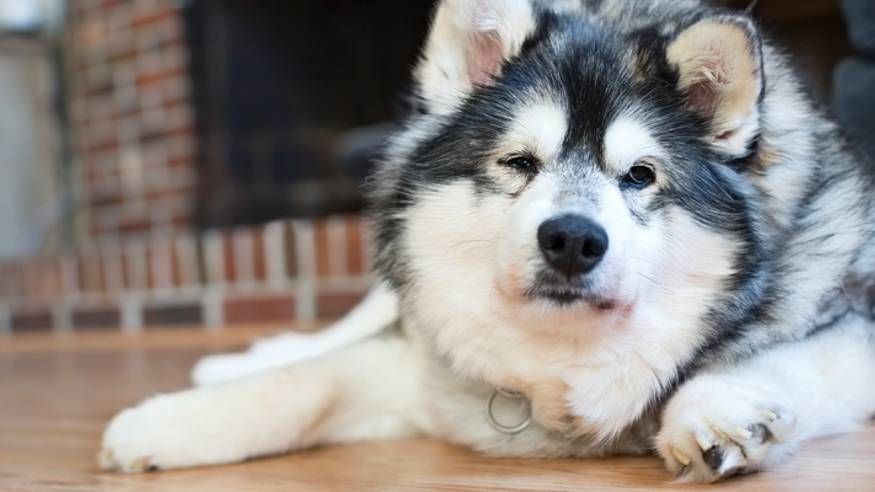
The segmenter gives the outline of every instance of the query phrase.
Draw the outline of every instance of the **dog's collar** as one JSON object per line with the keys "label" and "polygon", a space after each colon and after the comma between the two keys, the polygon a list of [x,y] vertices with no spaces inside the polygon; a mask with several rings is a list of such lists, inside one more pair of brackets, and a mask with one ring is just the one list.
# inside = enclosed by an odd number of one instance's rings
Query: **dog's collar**
{"label": "dog's collar", "polygon": [[[501,433],[509,435],[514,435],[523,431],[529,427],[532,421],[532,410],[530,401],[522,394],[514,391],[497,388],[493,392],[487,401],[486,408],[486,419],[492,428]],[[525,418],[519,423],[515,425],[506,425],[496,420],[494,407],[499,396],[506,399],[524,402],[525,414]]]}

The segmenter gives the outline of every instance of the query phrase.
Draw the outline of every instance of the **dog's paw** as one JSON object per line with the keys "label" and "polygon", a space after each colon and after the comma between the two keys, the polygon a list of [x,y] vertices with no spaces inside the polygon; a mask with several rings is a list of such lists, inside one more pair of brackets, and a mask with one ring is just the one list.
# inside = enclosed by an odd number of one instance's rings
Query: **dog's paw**
{"label": "dog's paw", "polygon": [[156,426],[153,417],[149,415],[153,413],[149,406],[149,401],[141,406],[127,409],[115,416],[106,429],[103,438],[102,447],[97,457],[100,468],[109,471],[134,472],[157,471],[159,466],[151,461],[157,452],[159,446],[158,442],[166,432],[161,431],[155,432]]}
{"label": "dog's paw", "polygon": [[684,385],[670,401],[663,414],[662,426],[656,440],[657,449],[668,467],[681,481],[712,482],[737,474],[748,473],[764,469],[778,462],[793,451],[792,439],[796,426],[795,416],[775,402],[767,392],[730,379],[713,376],[701,376]]}
{"label": "dog's paw", "polygon": [[194,442],[192,428],[199,424],[194,420],[206,417],[202,415],[187,414],[189,409],[176,405],[176,395],[156,396],[135,407],[124,410],[114,417],[106,429],[103,437],[102,446],[97,458],[100,469],[130,473],[149,472],[172,468],[184,467],[199,464],[204,460],[199,451],[210,445],[206,442]]}

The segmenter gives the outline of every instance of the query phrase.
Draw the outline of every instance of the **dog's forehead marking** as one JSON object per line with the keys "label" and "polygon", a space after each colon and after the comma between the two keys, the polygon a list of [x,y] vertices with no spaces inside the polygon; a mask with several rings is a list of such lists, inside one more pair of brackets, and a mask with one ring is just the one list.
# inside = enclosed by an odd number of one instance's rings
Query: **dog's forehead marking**
{"label": "dog's forehead marking", "polygon": [[630,116],[620,116],[610,123],[605,131],[603,152],[606,166],[617,171],[622,171],[644,157],[662,157],[663,153],[662,148],[644,124]]}
{"label": "dog's forehead marking", "polygon": [[505,139],[508,146],[516,147],[516,151],[526,150],[533,152],[541,159],[549,160],[555,157],[559,152],[567,131],[567,116],[563,107],[556,103],[548,100],[540,100],[521,107],[509,129]]}

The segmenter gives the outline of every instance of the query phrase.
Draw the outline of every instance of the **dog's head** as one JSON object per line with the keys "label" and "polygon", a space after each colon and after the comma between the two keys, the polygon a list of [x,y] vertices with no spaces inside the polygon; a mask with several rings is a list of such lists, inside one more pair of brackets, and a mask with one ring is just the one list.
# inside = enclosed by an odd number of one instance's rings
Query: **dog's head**
{"label": "dog's head", "polygon": [[424,113],[413,118],[394,144],[375,193],[381,268],[418,309],[426,324],[452,324],[455,318],[479,318],[493,330],[582,330],[581,326],[613,326],[659,304],[663,316],[717,299],[756,256],[756,194],[745,169],[758,139],[764,83],[759,36],[748,18],[722,13],[671,16],[648,24],[624,25],[621,12],[613,20],[591,16],[573,2],[546,5],[532,0],[445,0],[439,5],[416,77]]}

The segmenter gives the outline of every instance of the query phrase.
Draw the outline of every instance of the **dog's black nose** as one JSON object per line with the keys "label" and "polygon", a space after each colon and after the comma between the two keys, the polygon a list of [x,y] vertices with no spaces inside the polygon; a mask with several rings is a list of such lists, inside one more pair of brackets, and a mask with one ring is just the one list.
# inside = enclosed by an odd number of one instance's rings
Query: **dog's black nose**
{"label": "dog's black nose", "polygon": [[570,278],[576,275],[585,274],[589,272],[600,262],[608,248],[609,241],[606,231],[601,226],[589,219],[578,215],[568,214],[545,221],[539,226],[537,235],[539,246],[546,261],[554,269]]}

